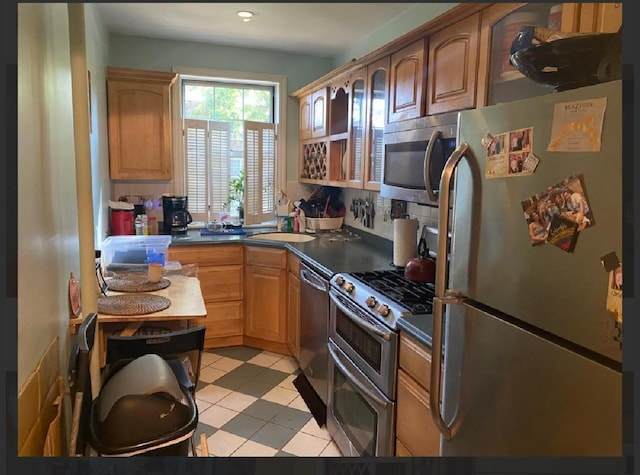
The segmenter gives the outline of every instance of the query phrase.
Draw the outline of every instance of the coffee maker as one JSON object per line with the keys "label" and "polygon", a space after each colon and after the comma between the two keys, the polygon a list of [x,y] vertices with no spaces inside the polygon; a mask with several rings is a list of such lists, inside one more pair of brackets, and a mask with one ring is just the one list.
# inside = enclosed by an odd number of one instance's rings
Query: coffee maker
{"label": "coffee maker", "polygon": [[163,233],[171,235],[183,235],[187,233],[187,225],[192,222],[192,217],[187,208],[187,204],[188,200],[187,196],[162,196],[163,216]]}

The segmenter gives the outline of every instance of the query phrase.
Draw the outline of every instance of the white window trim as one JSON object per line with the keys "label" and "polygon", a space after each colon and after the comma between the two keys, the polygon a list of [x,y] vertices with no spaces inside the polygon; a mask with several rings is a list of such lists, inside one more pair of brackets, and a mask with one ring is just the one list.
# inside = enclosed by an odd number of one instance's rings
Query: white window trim
{"label": "white window trim", "polygon": [[[275,192],[286,189],[286,170],[287,166],[286,139],[287,81],[285,76],[281,75],[220,70],[175,66],[172,71],[187,77],[192,76],[205,77],[229,83],[237,82],[242,83],[250,81],[274,87],[275,95],[274,106],[275,110],[277,139],[276,144],[276,183]],[[181,115],[182,105],[182,90],[179,76],[172,90],[172,117],[174,164],[173,192],[180,195],[185,193],[186,187],[185,165],[184,161],[185,153],[182,132],[182,119]]]}

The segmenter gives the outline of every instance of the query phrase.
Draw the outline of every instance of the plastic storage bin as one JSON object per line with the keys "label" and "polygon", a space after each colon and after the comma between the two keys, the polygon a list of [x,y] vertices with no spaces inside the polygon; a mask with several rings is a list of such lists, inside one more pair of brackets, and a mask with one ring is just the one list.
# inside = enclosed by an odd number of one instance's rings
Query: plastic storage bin
{"label": "plastic storage bin", "polygon": [[310,218],[306,217],[306,232],[315,232],[319,230],[333,230],[340,229],[342,226],[344,218],[343,217],[331,218]]}
{"label": "plastic storage bin", "polygon": [[127,270],[140,271],[146,270],[149,263],[160,263],[165,265],[168,248],[171,242],[171,236],[110,236],[102,243],[101,250],[101,264],[104,271],[123,271]]}

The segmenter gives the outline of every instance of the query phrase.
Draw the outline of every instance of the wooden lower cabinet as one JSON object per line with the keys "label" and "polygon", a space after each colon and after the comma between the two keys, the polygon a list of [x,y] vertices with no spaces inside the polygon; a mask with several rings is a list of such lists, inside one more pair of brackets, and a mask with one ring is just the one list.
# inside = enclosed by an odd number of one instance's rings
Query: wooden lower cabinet
{"label": "wooden lower cabinet", "polygon": [[197,275],[200,281],[201,289],[207,312],[207,317],[201,322],[193,322],[204,325],[206,329],[205,340],[205,348],[209,348],[238,345],[243,344],[244,316],[244,301],[243,245],[227,245],[205,246],[199,246],[169,247],[169,260],[178,261],[183,265],[198,264]]}
{"label": "wooden lower cabinet", "polygon": [[403,332],[400,332],[399,361],[396,409],[396,456],[439,456],[440,433],[432,419],[429,400],[429,378],[431,370],[431,355],[430,350]]}
{"label": "wooden lower cabinet", "polygon": [[[269,248],[251,247],[245,247],[246,262],[245,271],[245,342],[253,346],[272,351],[289,354],[286,342],[287,308],[287,274],[286,263],[287,251]],[[268,265],[258,265],[263,263]]]}
{"label": "wooden lower cabinet", "polygon": [[299,326],[300,306],[300,288],[299,273],[300,261],[294,256],[289,253],[288,260],[287,299],[287,322],[286,341],[289,350],[295,358],[299,361],[299,350],[300,330]]}

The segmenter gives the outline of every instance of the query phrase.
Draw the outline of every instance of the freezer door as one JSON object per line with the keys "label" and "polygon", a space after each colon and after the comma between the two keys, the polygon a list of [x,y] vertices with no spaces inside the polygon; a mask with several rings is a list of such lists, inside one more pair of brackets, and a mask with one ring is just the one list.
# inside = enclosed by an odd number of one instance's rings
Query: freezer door
{"label": "freezer door", "polygon": [[[459,143],[467,142],[473,153],[462,159],[456,170],[453,204],[453,227],[449,287],[479,302],[617,361],[622,359],[621,350],[606,337],[608,277],[599,258],[614,251],[622,260],[622,189],[621,82],[617,81],[487,108],[461,112],[459,124]],[[585,188],[594,218],[594,224],[580,232],[573,253],[566,252],[551,244],[532,246],[521,202],[576,174],[582,174]],[[554,103],[608,97],[604,116],[601,151],[584,153],[548,152]],[[494,135],[526,127],[533,127],[532,151],[541,160],[533,175],[485,179],[486,152],[480,143],[487,131]]]}
{"label": "freezer door", "polygon": [[621,402],[622,374],[606,367],[467,304],[448,305],[445,339],[445,358],[443,392],[444,419],[449,423],[455,418],[453,437],[449,439],[441,437],[442,456],[620,456],[622,452]]}

